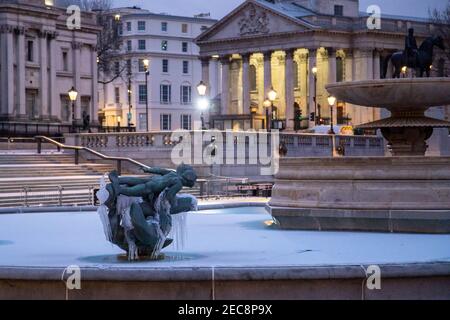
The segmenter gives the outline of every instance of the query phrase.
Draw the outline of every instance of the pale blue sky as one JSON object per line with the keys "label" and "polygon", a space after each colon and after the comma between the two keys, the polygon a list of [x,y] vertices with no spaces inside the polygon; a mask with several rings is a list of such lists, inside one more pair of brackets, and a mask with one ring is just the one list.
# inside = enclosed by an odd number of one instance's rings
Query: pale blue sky
{"label": "pale blue sky", "polygon": [[[135,5],[152,11],[156,13],[164,12],[175,15],[186,15],[190,16],[202,12],[210,12],[213,18],[219,19],[243,2],[243,0],[114,0],[115,6],[131,6]],[[423,17],[428,17],[428,8],[444,7],[448,0],[360,0],[360,10],[364,12],[369,5],[376,4],[381,7],[382,13],[408,16]]]}

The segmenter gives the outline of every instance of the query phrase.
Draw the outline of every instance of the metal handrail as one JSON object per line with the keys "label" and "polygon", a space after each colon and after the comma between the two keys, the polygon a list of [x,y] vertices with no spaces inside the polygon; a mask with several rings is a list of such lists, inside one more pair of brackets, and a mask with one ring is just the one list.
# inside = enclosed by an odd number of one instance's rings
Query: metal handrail
{"label": "metal handrail", "polygon": [[75,150],[75,165],[79,164],[79,151],[85,151],[104,160],[111,161],[116,161],[117,169],[119,175],[121,175],[122,167],[122,162],[128,162],[141,168],[150,169],[152,168],[142,163],[130,158],[120,157],[107,156],[101,153],[86,147],[78,146],[71,146],[63,144],[45,136],[36,136],[35,138],[37,142],[37,153],[41,155],[42,149],[42,142],[43,140],[56,146],[59,152],[61,149],[68,150]]}

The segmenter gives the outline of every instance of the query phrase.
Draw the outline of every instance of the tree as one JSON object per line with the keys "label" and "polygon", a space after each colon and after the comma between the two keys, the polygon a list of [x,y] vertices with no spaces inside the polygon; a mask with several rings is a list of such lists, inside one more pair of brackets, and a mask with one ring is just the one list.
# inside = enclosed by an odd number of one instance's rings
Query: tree
{"label": "tree", "polygon": [[435,29],[440,36],[444,39],[446,48],[445,53],[450,60],[450,0],[448,0],[446,6],[441,10],[436,8],[430,11],[430,17],[433,22],[435,26]]}
{"label": "tree", "polygon": [[99,83],[104,84],[112,82],[121,76],[127,68],[127,64],[119,58],[123,43],[122,38],[120,33],[121,23],[111,12],[113,5],[113,0],[57,0],[56,5],[64,8],[73,5],[79,6],[82,11],[86,11],[95,12],[97,17],[97,24],[102,28],[98,35],[97,47],[98,65],[98,72],[102,75],[99,79]]}

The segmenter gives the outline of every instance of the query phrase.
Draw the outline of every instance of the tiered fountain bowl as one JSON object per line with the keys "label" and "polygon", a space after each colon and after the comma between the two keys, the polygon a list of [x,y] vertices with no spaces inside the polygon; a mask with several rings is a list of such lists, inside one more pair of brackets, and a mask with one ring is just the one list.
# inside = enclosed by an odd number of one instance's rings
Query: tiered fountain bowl
{"label": "tiered fountain bowl", "polygon": [[388,141],[392,157],[350,157],[320,158],[282,158],[268,209],[281,228],[308,230],[331,230],[430,233],[450,233],[450,157],[424,157],[427,147],[426,141],[431,137],[434,128],[450,128],[450,122],[426,117],[425,112],[429,107],[450,105],[450,78],[415,78],[413,79],[388,79],[339,83],[328,85],[327,90],[339,100],[356,105],[389,109],[391,117],[359,126],[360,128],[381,129],[382,134]]}
{"label": "tiered fountain bowl", "polygon": [[389,143],[389,147],[393,156],[424,156],[427,149],[426,141],[431,137],[434,128],[450,128],[450,122],[432,118],[425,117],[425,111],[431,107],[450,105],[450,78],[411,78],[409,79],[389,79],[349,82],[331,84],[326,87],[329,93],[338,99],[355,105],[388,109],[391,113],[391,117],[357,126],[362,129],[381,129],[381,133]]}

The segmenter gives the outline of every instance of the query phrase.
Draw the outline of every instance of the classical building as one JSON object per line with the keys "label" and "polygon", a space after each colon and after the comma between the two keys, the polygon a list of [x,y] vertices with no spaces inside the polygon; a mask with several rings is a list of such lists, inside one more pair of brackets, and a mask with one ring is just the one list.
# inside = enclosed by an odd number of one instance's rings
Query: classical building
{"label": "classical building", "polygon": [[[123,48],[117,58],[115,70],[121,74],[110,83],[107,76],[103,75],[108,83],[100,87],[100,109],[104,114],[104,124],[110,126],[136,126],[137,131],[145,131],[148,120],[148,129],[154,131],[164,130],[187,129],[194,129],[195,122],[199,128],[201,114],[196,103],[198,97],[196,87],[201,82],[201,64],[199,58],[199,49],[193,40],[216,22],[207,15],[200,15],[193,17],[183,17],[166,14],[156,14],[136,7],[115,9],[110,13],[120,19],[119,30],[123,40]],[[145,59],[149,59],[148,76],[148,81],[146,86],[146,69],[144,63]]]}
{"label": "classical building", "polygon": [[70,30],[67,25],[67,21],[70,15],[64,9],[53,7],[53,1],[47,0],[0,0],[0,73],[1,77],[0,90],[0,121],[10,125],[39,124],[58,125],[63,124],[72,125],[72,104],[69,100],[68,91],[73,87],[79,92],[75,105],[75,120],[81,123],[83,114],[90,116],[91,123],[95,124],[98,117],[97,90],[97,55],[96,50],[98,29],[95,14],[83,12],[81,16],[81,29]]}
{"label": "classical building", "polygon": [[[211,111],[210,125],[220,129],[256,129],[265,127],[266,111],[263,104],[272,86],[277,95],[271,115],[273,121],[272,127],[281,125],[288,130],[306,129],[315,126],[314,116],[324,124],[330,123],[331,113],[327,100],[328,95],[324,85],[334,82],[383,78],[387,57],[392,53],[404,48],[408,28],[414,28],[419,45],[427,37],[433,34],[434,25],[425,19],[382,15],[379,30],[367,14],[359,12],[359,0],[247,0],[195,40],[199,46],[203,69],[201,78],[213,88],[218,84],[220,88],[219,98]],[[381,115],[378,109],[356,107],[338,101],[333,116],[335,124],[358,124],[378,119]],[[441,50],[435,48],[436,61],[433,65],[433,75],[447,76]],[[221,67],[219,82],[212,78],[218,60]]]}

